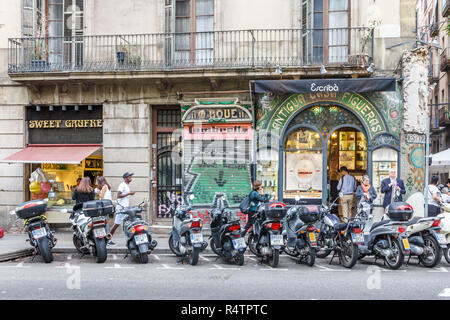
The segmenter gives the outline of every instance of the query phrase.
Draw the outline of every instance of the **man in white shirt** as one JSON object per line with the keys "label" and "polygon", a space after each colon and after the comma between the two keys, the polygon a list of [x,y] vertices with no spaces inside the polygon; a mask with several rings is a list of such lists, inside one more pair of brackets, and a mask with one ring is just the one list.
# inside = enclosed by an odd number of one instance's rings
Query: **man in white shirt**
{"label": "man in white shirt", "polygon": [[[123,208],[129,207],[129,202],[130,196],[136,193],[131,191],[129,185],[132,180],[133,173],[127,172],[123,174],[124,181],[118,186],[117,200],[118,204],[116,208],[116,215],[114,225],[108,235],[108,238],[111,239],[115,231],[120,225],[127,216],[126,214],[119,213],[125,209]],[[115,245],[115,243],[109,240],[108,245]]]}

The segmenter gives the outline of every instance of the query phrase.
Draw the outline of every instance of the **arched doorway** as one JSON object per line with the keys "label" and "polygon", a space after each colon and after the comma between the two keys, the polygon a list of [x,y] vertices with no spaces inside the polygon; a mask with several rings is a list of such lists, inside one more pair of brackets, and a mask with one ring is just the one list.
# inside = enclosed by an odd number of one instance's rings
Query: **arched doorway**
{"label": "arched doorway", "polygon": [[343,106],[337,105],[314,105],[305,109],[295,116],[287,126],[282,139],[282,165],[280,166],[279,185],[284,187],[279,192],[279,197],[288,203],[293,201],[296,195],[300,196],[303,203],[316,203],[325,202],[335,198],[337,194],[337,182],[339,178],[338,169],[345,165],[357,179],[366,174],[371,174],[369,167],[369,147],[366,130],[357,116]]}

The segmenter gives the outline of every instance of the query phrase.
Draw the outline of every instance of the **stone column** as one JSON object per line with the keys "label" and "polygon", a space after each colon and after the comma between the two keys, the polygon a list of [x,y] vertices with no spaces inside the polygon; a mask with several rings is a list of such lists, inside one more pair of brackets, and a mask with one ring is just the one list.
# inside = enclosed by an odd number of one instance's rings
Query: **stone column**
{"label": "stone column", "polygon": [[[402,85],[403,107],[403,122],[401,140],[401,171],[400,176],[404,181],[407,193],[405,200],[417,193],[421,193],[416,195],[417,199],[422,198],[423,204],[423,194],[425,174],[425,144],[426,134],[428,99],[428,48],[424,47],[420,47],[411,51],[404,51],[402,58],[402,69],[403,81]],[[423,205],[419,201],[414,208],[420,216],[420,210],[423,216]]]}

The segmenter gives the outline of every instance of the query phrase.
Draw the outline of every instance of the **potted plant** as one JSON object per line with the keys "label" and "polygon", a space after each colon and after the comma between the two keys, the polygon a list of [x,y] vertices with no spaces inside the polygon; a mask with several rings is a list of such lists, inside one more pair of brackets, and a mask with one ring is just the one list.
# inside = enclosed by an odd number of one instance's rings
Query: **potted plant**
{"label": "potted plant", "polygon": [[48,66],[47,60],[46,62],[44,58],[45,56],[45,51],[41,42],[35,44],[32,55],[31,56],[31,69],[34,71],[44,71]]}
{"label": "potted plant", "polygon": [[140,55],[136,54],[131,56],[130,55],[129,62],[129,63],[133,65],[137,68],[139,68],[142,63],[142,57]]}

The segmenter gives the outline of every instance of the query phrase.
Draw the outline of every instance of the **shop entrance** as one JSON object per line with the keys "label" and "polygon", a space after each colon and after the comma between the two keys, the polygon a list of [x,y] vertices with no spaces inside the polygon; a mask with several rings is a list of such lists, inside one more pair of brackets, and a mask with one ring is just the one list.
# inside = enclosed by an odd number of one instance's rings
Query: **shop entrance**
{"label": "shop entrance", "polygon": [[347,167],[349,171],[357,180],[361,180],[362,176],[368,173],[368,145],[365,130],[359,119],[351,112],[341,106],[329,105],[319,106],[308,108],[296,115],[289,124],[285,132],[283,147],[283,160],[282,167],[283,175],[280,182],[283,186],[282,199],[288,203],[292,202],[296,195],[300,196],[303,203],[318,203],[334,200],[338,196],[337,185],[340,178],[339,168],[343,166]]}
{"label": "shop entrance", "polygon": [[[367,174],[367,139],[363,132],[357,129],[350,127],[344,127],[338,129],[331,133],[328,140],[327,147],[327,181],[329,186],[328,199],[329,202],[333,201],[338,195],[337,185],[340,178],[339,168],[346,166],[351,176],[355,177],[357,181],[361,181],[363,175]],[[333,209],[337,211],[337,207]]]}

